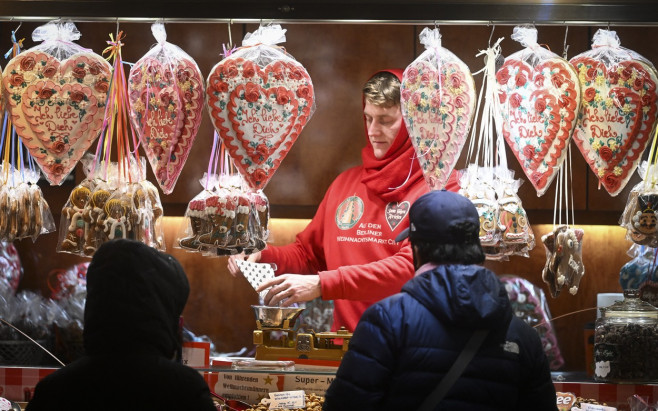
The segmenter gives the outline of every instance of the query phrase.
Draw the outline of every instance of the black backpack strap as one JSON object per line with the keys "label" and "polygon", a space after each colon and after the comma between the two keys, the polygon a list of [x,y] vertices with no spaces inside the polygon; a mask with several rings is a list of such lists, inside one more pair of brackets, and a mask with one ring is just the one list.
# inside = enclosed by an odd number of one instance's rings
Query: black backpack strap
{"label": "black backpack strap", "polygon": [[463,372],[474,356],[485,339],[488,334],[489,330],[476,330],[470,338],[466,345],[457,358],[450,369],[442,379],[439,384],[425,400],[418,409],[418,411],[427,411],[434,410]]}

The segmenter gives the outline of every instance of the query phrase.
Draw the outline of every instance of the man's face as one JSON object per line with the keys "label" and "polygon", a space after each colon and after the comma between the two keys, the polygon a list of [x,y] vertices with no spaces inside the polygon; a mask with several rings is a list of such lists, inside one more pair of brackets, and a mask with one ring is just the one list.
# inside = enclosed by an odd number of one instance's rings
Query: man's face
{"label": "man's face", "polygon": [[364,112],[369,140],[373,148],[375,158],[382,159],[394,141],[402,125],[402,114],[399,104],[388,108],[379,106],[366,102]]}

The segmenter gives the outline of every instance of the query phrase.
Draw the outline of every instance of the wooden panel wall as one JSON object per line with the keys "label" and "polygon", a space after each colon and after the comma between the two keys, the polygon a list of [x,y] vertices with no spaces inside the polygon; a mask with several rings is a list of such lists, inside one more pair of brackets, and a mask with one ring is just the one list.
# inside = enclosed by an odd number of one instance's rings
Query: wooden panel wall
{"label": "wooden panel wall", "polygon": [[[313,117],[265,190],[272,204],[272,217],[306,219],[312,216],[327,187],[338,173],[360,162],[360,150],[365,144],[361,105],[361,85],[372,73],[382,68],[405,67],[424,50],[417,38],[422,26],[373,24],[287,24],[285,49],[308,69],[314,83],[318,105]],[[597,188],[596,180],[574,145],[573,180],[577,224],[608,225],[594,235],[586,234],[584,254],[587,268],[587,278],[579,295],[548,299],[554,316],[592,307],[597,292],[619,292],[617,280],[619,269],[628,259],[625,254],[628,244],[616,225],[631,186],[640,180],[635,176],[624,191],[614,198]],[[221,352],[234,351],[251,344],[252,317],[249,307],[256,299],[248,284],[232,278],[225,270],[225,258],[214,259],[171,250],[183,262],[192,283],[192,293],[185,315],[194,332],[211,336]],[[204,23],[167,23],[168,40],[178,45],[194,57],[205,77],[221,58],[222,44],[229,42],[228,24]],[[209,117],[205,116],[189,160],[172,195],[161,195],[166,216],[182,216],[188,201],[201,190],[199,180],[207,167],[213,132]],[[17,242],[25,270],[21,287],[47,292],[46,278],[51,269],[67,267],[81,259],[53,251],[58,238],[55,233],[40,237],[34,244],[30,239]],[[486,48],[492,26],[445,25],[440,27],[443,45],[463,60],[475,73],[485,62],[475,54]],[[565,369],[583,369],[581,326],[593,318],[590,311],[581,318],[571,315],[556,323],[567,364]],[[549,230],[553,220],[554,188],[539,198],[527,181],[521,188],[520,194],[533,225],[548,224],[535,230],[537,238]],[[658,51],[651,40],[658,34],[657,27],[614,27],[621,39],[622,45],[638,52],[654,62],[658,62]],[[528,259],[516,258],[510,261],[492,264],[495,272],[520,275],[541,286],[540,274],[546,257],[540,243]],[[134,62],[154,44],[148,23],[120,23],[126,34],[123,56],[125,61]],[[116,31],[115,23],[79,23],[81,45],[99,52],[105,47],[108,34]],[[596,27],[569,27],[567,39],[569,58],[588,49]],[[566,26],[540,26],[538,40],[559,54],[563,54]],[[59,213],[75,182],[68,182],[59,187],[43,186],[44,193],[58,223]],[[503,36],[502,50],[505,57],[523,47],[511,39],[512,26],[496,26],[493,35],[493,41]],[[273,229],[274,241],[281,243],[293,238],[294,232],[305,224],[305,219],[281,223]],[[11,48],[9,37],[17,23],[1,22],[0,27],[0,51]],[[230,28],[233,42],[239,44],[245,33],[254,31],[256,25],[234,25]],[[26,23],[19,28],[18,37],[27,37],[25,47],[34,46],[29,37],[37,23]],[[172,220],[167,227],[168,244],[172,243],[180,220]],[[523,175],[510,150],[507,158],[519,177]],[[468,162],[463,153],[457,167],[463,167]],[[76,182],[84,178],[78,166],[75,175]],[[483,79],[478,75],[474,78],[479,88]]]}

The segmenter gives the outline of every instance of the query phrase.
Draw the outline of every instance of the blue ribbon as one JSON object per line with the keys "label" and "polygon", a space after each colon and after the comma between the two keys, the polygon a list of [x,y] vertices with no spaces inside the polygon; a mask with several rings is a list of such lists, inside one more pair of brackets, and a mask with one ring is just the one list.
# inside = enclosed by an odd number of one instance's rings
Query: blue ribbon
{"label": "blue ribbon", "polygon": [[[19,46],[15,35],[16,31],[12,31],[11,37],[12,43],[13,45],[17,45],[18,49],[17,52],[20,53],[20,44]],[[14,46],[13,46],[4,54],[5,59],[8,59],[12,53]]]}

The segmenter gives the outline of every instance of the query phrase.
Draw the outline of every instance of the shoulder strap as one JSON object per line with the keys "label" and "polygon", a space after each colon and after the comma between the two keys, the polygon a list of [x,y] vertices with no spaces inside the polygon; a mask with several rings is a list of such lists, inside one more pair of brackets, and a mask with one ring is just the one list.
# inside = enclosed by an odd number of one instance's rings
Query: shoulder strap
{"label": "shoulder strap", "polygon": [[426,411],[433,410],[440,402],[463,372],[472,359],[490,330],[476,330],[470,338],[466,345],[457,358],[450,369],[442,379],[439,384],[428,396],[418,409],[418,411]]}

